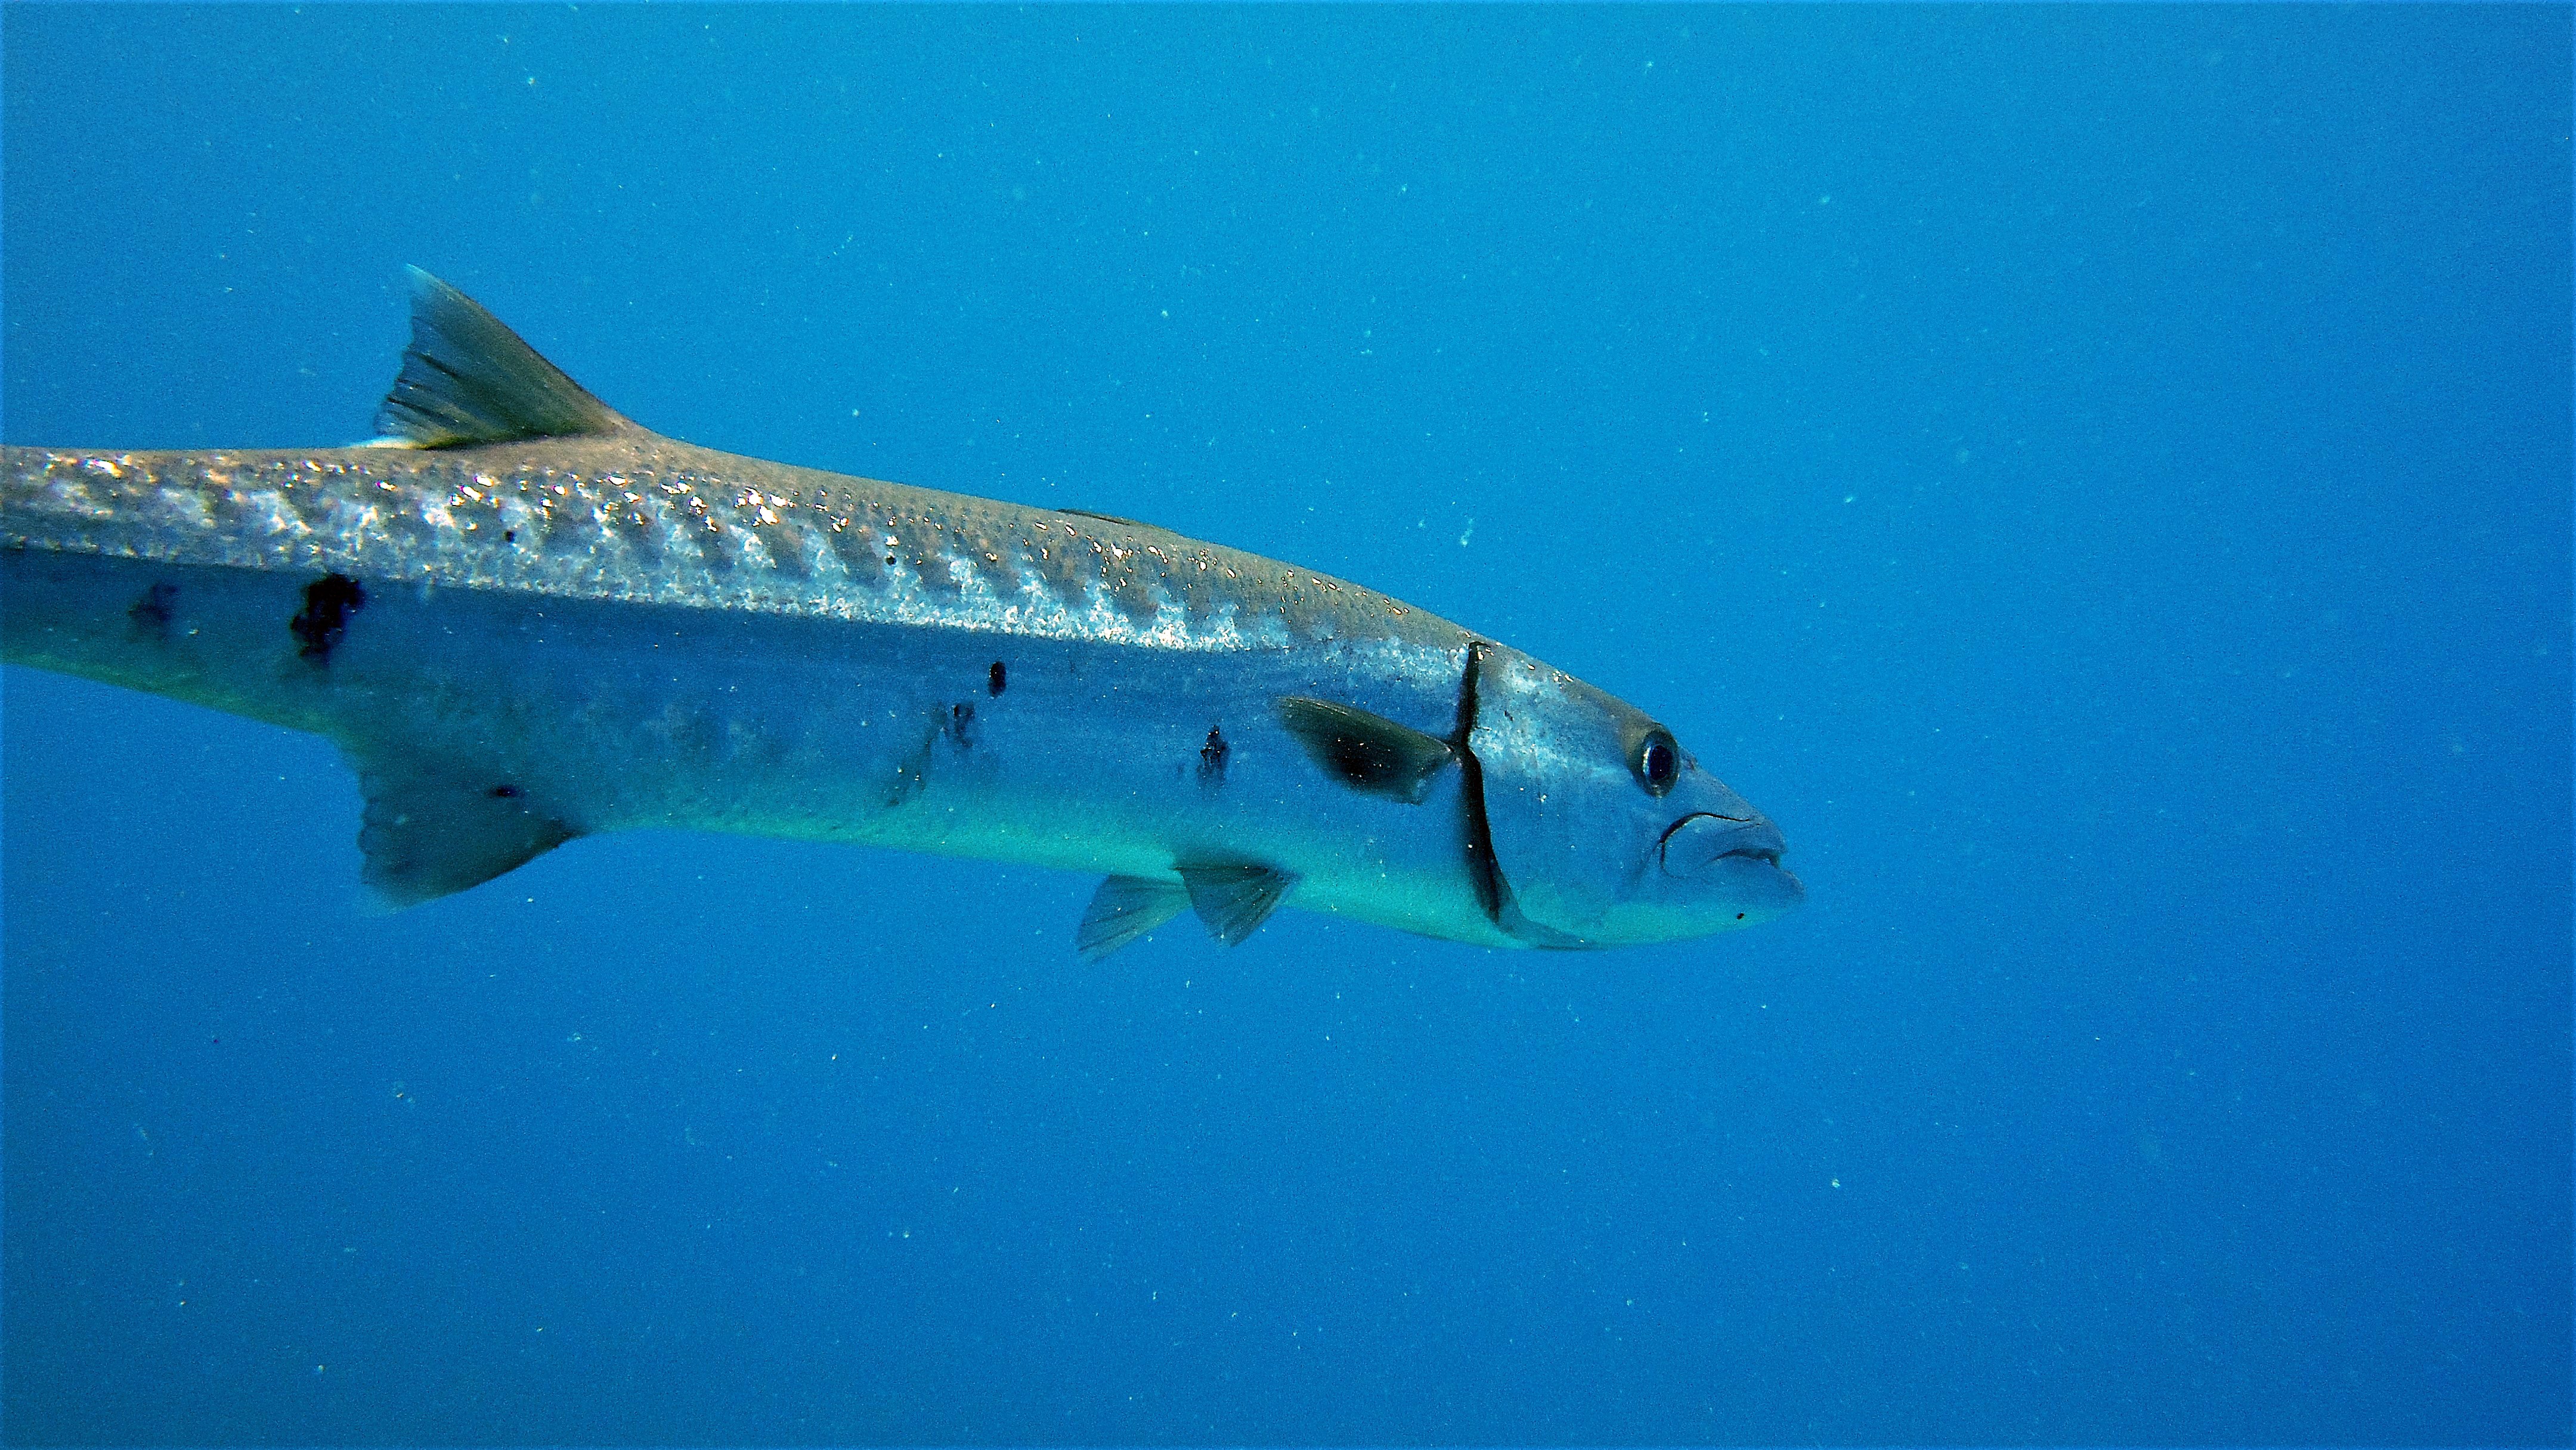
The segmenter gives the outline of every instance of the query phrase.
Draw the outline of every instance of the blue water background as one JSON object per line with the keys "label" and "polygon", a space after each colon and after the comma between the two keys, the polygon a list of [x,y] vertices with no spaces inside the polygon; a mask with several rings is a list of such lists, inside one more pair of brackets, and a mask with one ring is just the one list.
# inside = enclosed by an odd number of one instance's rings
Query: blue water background
{"label": "blue water background", "polygon": [[702,444],[961,491],[1138,517],[1381,586],[1637,700],[1783,826],[1812,899],[1787,921],[1703,942],[1585,955],[1492,953],[1289,913],[1231,952],[1182,923],[1098,967],[1069,952],[1088,880],[819,846],[671,834],[584,840],[492,885],[400,915],[369,914],[356,885],[359,794],[329,745],[166,702],[13,668],[5,678],[5,1419],[12,1442],[2567,1442],[2570,1423],[2570,20],[2567,8],[135,9],[18,5],[1,12],[7,440],[110,446],[331,445],[364,436],[405,334],[399,265],[417,261],[472,291],[616,408]]}

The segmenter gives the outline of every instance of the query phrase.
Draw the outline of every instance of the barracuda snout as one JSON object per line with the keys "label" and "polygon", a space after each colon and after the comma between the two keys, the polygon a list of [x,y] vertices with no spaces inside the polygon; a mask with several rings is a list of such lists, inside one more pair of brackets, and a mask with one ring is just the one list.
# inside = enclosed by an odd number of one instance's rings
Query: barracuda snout
{"label": "barracuda snout", "polygon": [[1534,946],[1591,947],[1687,938],[1776,918],[1803,900],[1803,884],[1780,865],[1786,842],[1773,822],[1701,765],[1667,730],[1634,707],[1525,655],[1498,646],[1489,648],[1479,680],[1473,747],[1482,768],[1485,812],[1497,870],[1509,890],[1505,927]]}

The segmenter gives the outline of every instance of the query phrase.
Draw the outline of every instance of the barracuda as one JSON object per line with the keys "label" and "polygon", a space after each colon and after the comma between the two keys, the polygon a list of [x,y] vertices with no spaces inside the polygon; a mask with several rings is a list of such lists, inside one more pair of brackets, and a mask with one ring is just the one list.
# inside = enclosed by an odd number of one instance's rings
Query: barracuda
{"label": "barracuda", "polygon": [[123,452],[10,447],[0,451],[0,659],[128,686],[331,738],[360,775],[364,882],[397,907],[469,889],[583,834],[656,826],[847,841],[1102,874],[1075,946],[1095,959],[1191,909],[1219,942],[1239,943],[1282,904],[1489,947],[1579,948],[1685,938],[1776,916],[1802,899],[1775,827],[1640,711],[1520,652],[1342,580],[1106,515],[1012,505],[723,454],[649,432],[594,399],[464,294],[414,268],[412,341],[370,444],[308,451]]}

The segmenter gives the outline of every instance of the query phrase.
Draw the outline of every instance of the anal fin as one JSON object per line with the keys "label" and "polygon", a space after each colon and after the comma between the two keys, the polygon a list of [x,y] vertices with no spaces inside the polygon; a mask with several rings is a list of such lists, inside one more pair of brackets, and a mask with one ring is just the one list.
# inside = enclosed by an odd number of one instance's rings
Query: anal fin
{"label": "anal fin", "polygon": [[360,838],[364,882],[394,908],[408,907],[461,891],[505,873],[582,833],[550,815],[518,785],[503,781],[463,779],[443,771],[409,763],[382,767],[362,762],[360,772],[365,801]]}
{"label": "anal fin", "polygon": [[1173,918],[1190,905],[1190,896],[1182,886],[1172,881],[1114,875],[1105,878],[1095,892],[1078,926],[1076,946],[1080,958],[1087,963],[1098,961]]}
{"label": "anal fin", "polygon": [[1274,911],[1299,878],[1295,873],[1263,865],[1211,865],[1178,867],[1190,903],[1209,932],[1222,945],[1235,946],[1250,935]]}

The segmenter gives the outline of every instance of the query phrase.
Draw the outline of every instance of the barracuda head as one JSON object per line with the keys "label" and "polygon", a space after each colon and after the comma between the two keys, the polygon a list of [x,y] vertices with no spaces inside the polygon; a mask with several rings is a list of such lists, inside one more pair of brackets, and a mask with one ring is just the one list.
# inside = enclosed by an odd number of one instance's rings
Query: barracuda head
{"label": "barracuda head", "polygon": [[1780,863],[1784,840],[1772,822],[1698,764],[1665,729],[1628,704],[1507,647],[1482,645],[1470,746],[1480,769],[1486,817],[1504,893],[1496,914],[1506,930],[1536,946],[1590,947],[1688,938],[1771,919],[1800,904],[1804,888]]}

